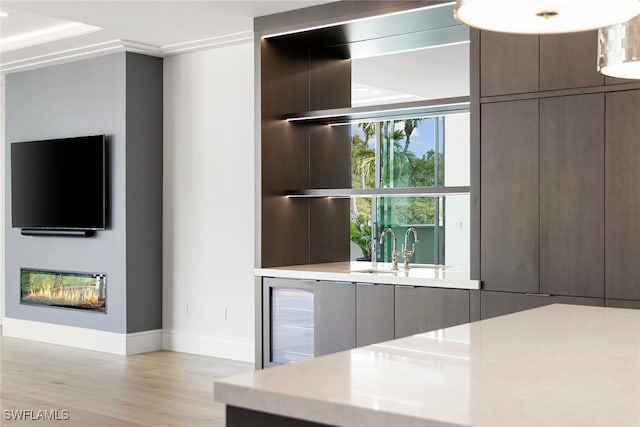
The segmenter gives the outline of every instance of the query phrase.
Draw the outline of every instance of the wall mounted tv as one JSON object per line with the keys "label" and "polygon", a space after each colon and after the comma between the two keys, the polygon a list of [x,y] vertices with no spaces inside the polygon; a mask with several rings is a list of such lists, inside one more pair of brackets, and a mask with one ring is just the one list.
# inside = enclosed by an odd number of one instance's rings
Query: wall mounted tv
{"label": "wall mounted tv", "polygon": [[106,226],[106,144],[104,134],[71,138],[11,143],[11,199],[12,227],[23,229],[21,234],[32,235],[66,235],[87,236],[92,234],[94,230],[104,230]]}

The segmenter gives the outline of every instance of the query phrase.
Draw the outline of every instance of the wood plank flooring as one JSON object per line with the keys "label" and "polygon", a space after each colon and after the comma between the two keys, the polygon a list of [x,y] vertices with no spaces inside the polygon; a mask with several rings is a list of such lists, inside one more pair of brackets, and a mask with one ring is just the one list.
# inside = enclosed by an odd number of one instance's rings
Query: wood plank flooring
{"label": "wood plank flooring", "polygon": [[[0,426],[88,426],[92,427],[143,426],[224,426],[224,406],[213,400],[213,379],[252,370],[253,364],[175,352],[161,351],[130,356],[121,356],[5,337],[0,337]],[[57,410],[58,420],[37,421],[38,411]],[[15,420],[16,411],[32,409],[33,415],[24,414],[32,420]],[[68,420],[63,420],[65,414],[68,410]]]}

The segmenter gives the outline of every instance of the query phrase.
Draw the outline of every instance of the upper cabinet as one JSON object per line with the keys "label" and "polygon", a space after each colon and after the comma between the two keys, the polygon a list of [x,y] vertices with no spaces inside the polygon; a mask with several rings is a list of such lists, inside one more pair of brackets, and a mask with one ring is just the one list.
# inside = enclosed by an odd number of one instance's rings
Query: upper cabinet
{"label": "upper cabinet", "polygon": [[565,34],[531,35],[520,35],[482,31],[480,41],[481,61],[480,65],[481,97],[529,93],[544,91],[600,86],[604,84],[604,76],[597,71],[596,64],[597,42],[597,31],[589,31]]}
{"label": "upper cabinet", "polygon": [[598,72],[596,59],[598,34],[596,30],[575,33],[544,35],[540,36],[540,91],[598,86],[604,85],[604,76]]}
{"label": "upper cabinet", "polygon": [[539,36],[530,35],[519,35],[482,31],[480,35],[480,93],[482,97],[531,92],[537,91],[539,82],[538,69]]}

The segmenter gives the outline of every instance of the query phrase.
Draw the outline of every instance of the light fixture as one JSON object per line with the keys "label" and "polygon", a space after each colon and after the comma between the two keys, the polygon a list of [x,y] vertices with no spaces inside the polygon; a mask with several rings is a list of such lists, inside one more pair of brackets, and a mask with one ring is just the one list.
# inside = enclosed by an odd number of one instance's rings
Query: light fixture
{"label": "light fixture", "polygon": [[9,16],[9,13],[8,13],[4,11],[0,11],[0,18],[4,18]]}
{"label": "light fixture", "polygon": [[640,79],[640,15],[626,22],[610,26],[599,30],[598,41],[598,70],[603,74],[614,77],[632,79]]}
{"label": "light fixture", "polygon": [[626,21],[640,14],[640,0],[458,0],[454,10],[456,18],[467,25],[482,29],[500,32],[532,34],[563,33],[582,31],[600,28]]}

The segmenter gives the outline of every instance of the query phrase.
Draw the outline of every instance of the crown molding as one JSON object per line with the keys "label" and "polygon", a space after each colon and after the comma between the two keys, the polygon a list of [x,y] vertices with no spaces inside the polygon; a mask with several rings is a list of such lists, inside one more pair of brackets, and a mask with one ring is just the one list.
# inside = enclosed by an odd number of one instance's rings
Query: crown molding
{"label": "crown molding", "polygon": [[[5,61],[0,55],[0,74],[9,73],[80,60],[117,52],[132,52],[161,57],[182,54],[202,50],[219,48],[253,41],[253,31],[242,32],[208,38],[194,41],[172,44],[161,47],[129,40],[115,39],[85,44],[73,47],[59,46],[57,49],[53,46],[44,53],[40,52],[25,55],[16,59]],[[19,51],[14,51],[13,54]]]}
{"label": "crown molding", "polygon": [[100,28],[75,22],[67,22],[67,23],[51,27],[41,30],[31,32],[12,37],[4,38],[0,41],[0,52],[6,52],[26,48],[36,45],[52,42],[64,39],[71,38],[95,32],[104,31]]}
{"label": "crown molding", "polygon": [[157,48],[151,46],[119,40],[111,40],[98,43],[71,48],[53,51],[45,54],[30,56],[12,61],[0,63],[0,73],[6,73],[20,71],[75,61],[111,53],[122,52],[129,50],[144,53],[157,55]]}
{"label": "crown molding", "polygon": [[198,40],[161,46],[162,56],[167,56],[181,54],[200,50],[224,47],[254,41],[254,35],[253,31],[243,31],[245,32],[240,32]]}

